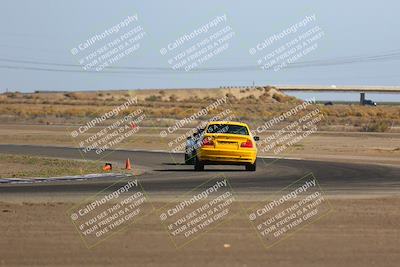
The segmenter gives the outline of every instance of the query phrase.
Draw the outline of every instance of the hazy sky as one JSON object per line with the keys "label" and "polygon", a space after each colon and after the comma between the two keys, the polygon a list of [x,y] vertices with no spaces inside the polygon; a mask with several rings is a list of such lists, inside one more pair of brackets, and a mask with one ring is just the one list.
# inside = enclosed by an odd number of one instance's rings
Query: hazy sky
{"label": "hazy sky", "polygon": [[[85,90],[151,88],[206,87],[251,85],[253,81],[258,85],[275,84],[372,85],[400,85],[400,33],[399,2],[394,0],[382,1],[350,0],[326,1],[283,0],[277,1],[122,1],[77,0],[61,1],[50,0],[35,1],[3,0],[0,11],[0,90],[32,91],[37,90]],[[71,54],[71,49],[93,36],[103,32],[129,16],[138,15],[138,21],[130,23],[129,29],[141,24],[146,36],[139,41],[140,48],[117,62],[112,66],[151,68],[143,72],[132,69],[87,72],[79,64],[79,57]],[[250,54],[248,50],[275,33],[279,33],[314,13],[317,21],[303,28],[308,30],[318,25],[325,35],[318,41],[318,47],[298,60],[299,67],[277,71],[260,69],[257,65],[257,57]],[[193,73],[173,71],[168,61],[170,55],[162,56],[159,51],[186,33],[192,32],[213,19],[225,14],[228,20],[215,28],[220,29],[228,25],[234,33],[227,49],[211,58],[200,66],[200,71]],[[204,33],[172,52],[181,51],[211,34]],[[276,45],[282,44],[298,36],[301,30],[279,41]],[[102,45],[100,41],[84,51],[93,52]],[[203,69],[221,67],[221,71],[211,73]],[[260,55],[273,51],[277,46],[272,46],[263,50]],[[311,67],[302,67],[302,62],[311,62]],[[119,35],[114,33],[103,45]],[[328,62],[330,64],[316,64],[312,62]],[[234,72],[230,67],[239,67]]]}

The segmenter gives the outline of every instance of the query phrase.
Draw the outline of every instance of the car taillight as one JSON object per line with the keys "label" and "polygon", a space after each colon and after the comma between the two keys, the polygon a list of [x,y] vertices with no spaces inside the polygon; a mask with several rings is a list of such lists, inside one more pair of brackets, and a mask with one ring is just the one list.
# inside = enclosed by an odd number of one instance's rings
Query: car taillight
{"label": "car taillight", "polygon": [[253,144],[251,140],[247,140],[246,142],[241,143],[241,147],[246,148],[253,148]]}
{"label": "car taillight", "polygon": [[214,144],[213,140],[211,138],[205,137],[207,138],[204,138],[202,142],[202,146],[213,146]]}

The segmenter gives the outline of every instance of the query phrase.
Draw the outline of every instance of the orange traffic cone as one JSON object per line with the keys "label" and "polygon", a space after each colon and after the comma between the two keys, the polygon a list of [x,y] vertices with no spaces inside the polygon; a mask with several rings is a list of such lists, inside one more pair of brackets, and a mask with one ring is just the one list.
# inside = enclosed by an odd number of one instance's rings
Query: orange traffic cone
{"label": "orange traffic cone", "polygon": [[127,170],[131,170],[131,163],[129,157],[126,161],[126,164],[125,169]]}
{"label": "orange traffic cone", "polygon": [[105,163],[105,165],[103,167],[103,171],[111,171],[112,169],[112,164],[110,163]]}

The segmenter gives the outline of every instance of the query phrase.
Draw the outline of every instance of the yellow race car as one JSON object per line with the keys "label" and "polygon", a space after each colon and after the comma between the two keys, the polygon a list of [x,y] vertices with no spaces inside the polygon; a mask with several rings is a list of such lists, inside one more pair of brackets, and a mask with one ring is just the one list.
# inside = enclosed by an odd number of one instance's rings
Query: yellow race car
{"label": "yellow race car", "polygon": [[256,171],[256,164],[257,150],[255,141],[259,140],[258,136],[253,137],[247,124],[238,122],[213,121],[208,123],[203,133],[203,137],[196,152],[194,160],[194,169],[197,171],[204,171],[204,165],[244,165],[247,171]]}

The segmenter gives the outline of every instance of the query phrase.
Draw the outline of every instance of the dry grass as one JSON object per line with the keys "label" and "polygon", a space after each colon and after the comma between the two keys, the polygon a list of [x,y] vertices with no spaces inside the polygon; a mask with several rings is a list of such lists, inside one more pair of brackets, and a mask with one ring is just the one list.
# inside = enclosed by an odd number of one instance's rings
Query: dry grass
{"label": "dry grass", "polygon": [[[279,115],[302,102],[298,99],[286,95],[271,87],[260,87],[252,89],[189,89],[153,90],[80,92],[46,93],[7,93],[0,95],[0,122],[52,124],[78,124],[105,113],[114,107],[122,104],[132,97],[137,97],[139,101],[137,105],[124,111],[121,115],[126,115],[138,108],[143,109],[147,116],[156,119],[158,125],[167,125],[173,120],[187,117],[222,97],[227,97],[230,106],[223,106],[207,115],[210,117],[221,112],[228,107],[233,111],[238,119],[254,125],[258,125],[271,118]],[[340,127],[346,126],[346,130],[355,131],[387,131],[400,124],[400,106],[391,105],[374,107],[341,104],[332,106],[314,105],[290,118],[292,122],[315,108],[319,108],[326,119],[320,123],[321,130],[336,130]]]}
{"label": "dry grass", "polygon": [[20,178],[29,177],[52,177],[69,175],[79,175],[102,172],[100,164],[89,161],[85,161],[67,160],[32,156],[18,155],[0,154],[0,178],[11,178],[16,177]]}

